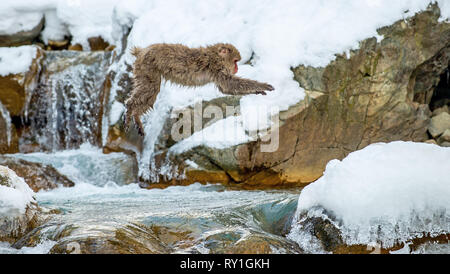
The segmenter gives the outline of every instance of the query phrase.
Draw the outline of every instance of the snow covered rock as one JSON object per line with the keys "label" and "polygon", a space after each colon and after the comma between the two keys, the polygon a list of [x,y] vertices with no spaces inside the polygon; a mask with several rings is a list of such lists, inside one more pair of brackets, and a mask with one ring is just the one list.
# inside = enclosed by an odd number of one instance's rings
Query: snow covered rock
{"label": "snow covered rock", "polygon": [[441,146],[448,147],[450,147],[450,128],[448,129],[439,137],[438,142]]}
{"label": "snow covered rock", "polygon": [[8,168],[0,165],[0,241],[4,241],[13,242],[38,225],[39,209],[34,198],[34,192],[25,182],[21,177],[17,176],[15,172]]}
{"label": "snow covered rock", "polygon": [[[149,118],[149,135],[160,129],[159,135],[149,147],[149,139],[144,142],[145,149],[153,148],[153,153],[149,155],[144,153],[140,172],[144,181],[170,184],[197,180],[204,183],[211,179],[210,174],[220,175],[226,182],[248,187],[263,186],[283,186],[291,184],[304,185],[317,180],[322,174],[327,163],[333,159],[342,159],[351,152],[365,147],[372,143],[401,140],[422,142],[428,139],[427,132],[431,114],[425,94],[433,93],[434,85],[446,68],[449,60],[450,23],[440,20],[440,11],[438,5],[431,5],[427,10],[378,30],[379,38],[369,38],[360,42],[360,48],[341,55],[324,68],[317,68],[302,65],[292,69],[296,80],[305,91],[304,99],[281,110],[279,124],[271,130],[279,132],[279,148],[272,152],[265,152],[260,148],[268,142],[262,141],[262,135],[255,138],[243,138],[250,135],[250,128],[232,125],[223,131],[211,127],[194,134],[206,136],[200,143],[190,138],[175,142],[170,139],[170,129],[174,122],[167,119],[160,128],[150,126],[157,124]],[[225,120],[234,119],[239,123],[239,117],[246,119],[250,113],[246,108],[251,100],[262,104],[263,99],[253,95],[237,100],[221,99],[232,107],[240,106],[241,115],[236,118],[227,118],[219,122],[226,124]],[[240,137],[226,146],[215,141],[224,139],[226,132],[237,129]],[[204,107],[215,102],[220,109],[221,103],[219,99],[203,100]],[[417,36],[423,42],[417,45]],[[270,98],[276,104],[279,98]],[[221,139],[217,137],[220,132],[224,133]],[[202,171],[205,175],[203,179],[199,175]],[[176,169],[176,165],[185,167]],[[191,173],[196,175],[190,178]]]}
{"label": "snow covered rock", "polygon": [[16,116],[26,117],[31,96],[32,93],[37,84],[42,61],[43,51],[34,46],[23,46],[12,48],[0,48],[0,140],[0,153],[12,153],[18,151],[18,138],[16,130],[10,118]]}
{"label": "snow covered rock", "polygon": [[[2,21],[0,24],[0,47],[10,47],[23,45],[30,44],[37,37],[38,37],[44,25],[44,19],[43,14],[37,13],[28,13],[22,14],[12,17],[5,16],[1,11],[0,14],[2,17]],[[22,25],[21,29],[17,28]]]}
{"label": "snow covered rock", "polygon": [[446,235],[450,234],[450,179],[448,175],[450,155],[450,149],[429,144],[398,141],[398,142],[373,144],[359,151],[353,152],[341,161],[335,160],[329,162],[323,176],[318,180],[304,188],[300,194],[296,216],[289,238],[298,242],[302,248],[314,242],[327,251],[333,251],[338,245],[367,245],[378,242],[382,247],[387,248],[418,238]]}

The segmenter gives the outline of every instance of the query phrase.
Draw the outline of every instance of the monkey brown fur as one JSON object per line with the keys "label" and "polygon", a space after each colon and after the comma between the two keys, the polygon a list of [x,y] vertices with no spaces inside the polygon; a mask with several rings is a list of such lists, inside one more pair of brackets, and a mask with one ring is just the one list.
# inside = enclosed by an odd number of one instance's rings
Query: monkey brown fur
{"label": "monkey brown fur", "polygon": [[192,48],[179,44],[154,44],[146,48],[133,48],[132,53],[136,58],[133,68],[133,89],[129,97],[125,102],[127,110],[125,121],[125,128],[128,128],[129,122],[133,117],[140,134],[144,135],[143,125],[139,117],[152,107],[160,90],[161,78],[181,85],[193,87],[198,86],[202,86],[208,83],[214,83],[222,93],[237,95],[252,94],[252,93],[265,95],[265,91],[271,91],[275,89],[267,83],[261,83],[253,80],[245,79],[235,76],[237,72],[237,62],[241,60],[240,52],[231,44],[218,43],[207,47]]}

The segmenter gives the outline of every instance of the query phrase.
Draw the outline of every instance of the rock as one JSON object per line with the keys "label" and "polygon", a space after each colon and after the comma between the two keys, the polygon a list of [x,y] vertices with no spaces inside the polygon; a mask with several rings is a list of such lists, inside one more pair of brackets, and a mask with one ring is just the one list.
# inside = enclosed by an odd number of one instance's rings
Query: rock
{"label": "rock", "polygon": [[[88,41],[90,46],[90,50],[93,51],[102,51],[106,49],[111,46],[100,36],[96,37],[92,37],[88,38]],[[110,49],[112,48],[108,48]]]}
{"label": "rock", "polygon": [[37,205],[34,199],[34,193],[27,185],[22,178],[18,177],[15,172],[8,168],[0,165],[0,241],[6,241],[12,244],[33,229],[37,227],[42,223],[42,219],[40,217],[40,209]]}
{"label": "rock", "polygon": [[428,139],[430,140],[425,141],[425,143],[437,145],[437,144],[436,140],[432,139]]}
{"label": "rock", "polygon": [[44,52],[40,48],[36,47],[36,55],[32,62],[30,67],[27,71],[17,74],[11,74],[4,76],[0,76],[0,101],[6,108],[9,112],[11,117],[23,115],[26,109],[29,98],[31,95],[38,82],[41,69]]}
{"label": "rock", "polygon": [[[391,247],[387,248],[380,245],[376,246],[361,244],[347,244],[343,239],[341,229],[334,223],[339,223],[335,219],[329,212],[324,211],[324,217],[316,217],[304,215],[300,216],[298,224],[302,227],[302,231],[308,233],[318,241],[322,247],[324,251],[333,253],[334,254],[389,254],[394,251],[404,248],[404,243],[400,242]],[[409,249],[414,250],[418,248],[418,246],[424,243],[436,243],[447,244],[449,235],[450,234],[444,232],[440,235],[435,235],[431,236],[426,233],[417,233],[417,238],[413,238],[408,241]]]}
{"label": "rock", "polygon": [[38,163],[31,162],[11,157],[0,156],[0,165],[7,166],[11,169],[14,170],[17,175],[23,178],[28,185],[33,191],[37,192],[41,190],[47,190],[56,188],[60,186],[68,187],[72,187],[75,185],[74,182],[69,179],[64,175],[60,174],[56,169],[51,166]]}
{"label": "rock", "polygon": [[73,51],[82,51],[83,49],[82,45],[78,44],[74,44],[76,45],[70,45],[68,48],[68,50]]}
{"label": "rock", "polygon": [[0,35],[0,47],[10,47],[24,45],[31,44],[35,38],[37,38],[41,31],[44,25],[44,17],[42,17],[42,18],[37,25],[30,30],[28,31],[21,31],[13,34],[5,35]]}
{"label": "rock", "polygon": [[443,112],[438,115],[431,118],[431,121],[428,130],[432,137],[435,138],[439,137],[442,134],[448,129],[450,129],[450,114],[446,112]]}
{"label": "rock", "polygon": [[49,45],[51,50],[60,50],[67,49],[69,45],[69,40],[66,39],[66,40],[57,41],[53,40],[48,40],[48,45]]}
{"label": "rock", "polygon": [[101,236],[70,237],[61,240],[51,249],[49,253],[54,254],[169,254],[172,250],[166,246],[154,235],[152,229],[143,225],[131,224],[121,228],[117,229],[114,236],[105,235]]}
{"label": "rock", "polygon": [[[167,170],[167,165],[180,166],[173,174],[183,174],[177,180],[191,181],[190,174],[183,169],[187,160],[194,161],[197,166],[197,179],[210,172],[209,166],[214,166],[214,174],[218,170],[223,170],[228,176],[227,182],[244,188],[281,187],[292,185],[302,186],[318,179],[322,174],[327,163],[333,159],[342,159],[351,152],[377,142],[389,142],[398,140],[422,142],[428,139],[427,132],[431,114],[428,106],[436,84],[447,67],[450,60],[450,23],[439,21],[440,11],[437,5],[431,5],[429,9],[406,20],[401,20],[390,26],[381,28],[377,32],[385,38],[378,42],[376,38],[370,38],[360,42],[360,49],[351,52],[349,57],[340,55],[325,68],[315,68],[303,66],[293,68],[294,76],[302,87],[306,89],[306,99],[280,113],[279,139],[281,145],[276,152],[261,152],[262,139],[222,149],[211,148],[203,146],[195,147],[181,154],[168,155],[167,150],[174,144],[167,136],[167,130],[162,131],[159,138],[166,141],[158,141],[153,161],[159,176],[164,174],[158,170]],[[173,184],[173,176],[160,176],[158,181],[152,178],[146,183]],[[166,126],[170,128],[171,121],[166,121]],[[151,173],[156,170],[152,166]],[[190,167],[190,172],[196,168]]]}
{"label": "rock", "polygon": [[446,104],[445,106],[435,109],[432,113],[432,115],[433,117],[438,115],[444,112],[449,113],[450,113],[449,107]]}

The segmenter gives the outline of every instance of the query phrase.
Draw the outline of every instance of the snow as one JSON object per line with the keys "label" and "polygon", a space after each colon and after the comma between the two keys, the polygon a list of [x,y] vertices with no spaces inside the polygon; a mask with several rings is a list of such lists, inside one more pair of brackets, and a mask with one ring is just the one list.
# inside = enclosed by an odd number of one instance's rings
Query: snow
{"label": "snow", "polygon": [[0,76],[6,76],[10,74],[17,74],[22,73],[28,71],[31,65],[33,60],[36,56],[37,50],[35,46],[22,46],[20,47],[0,47]]}
{"label": "snow", "polygon": [[[398,142],[373,144],[359,151],[351,153],[342,161],[336,160],[329,161],[323,176],[317,181],[304,188],[301,193],[298,201],[297,218],[301,218],[304,214],[326,218],[333,216],[335,224],[342,230],[344,238],[349,244],[367,244],[373,242],[382,242],[384,246],[391,246],[397,241],[405,241],[411,238],[420,237],[422,232],[438,233],[450,233],[450,227],[450,149],[430,144],[398,141]],[[302,230],[294,225],[290,237],[300,243],[304,238],[295,234]]]}
{"label": "snow", "polygon": [[[0,215],[11,215],[24,214],[27,207],[30,203],[35,202],[34,197],[34,193],[21,177],[17,176],[17,174],[12,170],[4,166],[0,166],[0,179],[4,182],[0,186]],[[6,182],[3,181],[6,177]]]}
{"label": "snow", "polygon": [[182,153],[194,147],[204,145],[215,148],[221,149],[246,142],[250,141],[252,139],[245,132],[243,128],[242,117],[240,116],[231,116],[218,121],[201,131],[196,132],[186,139],[179,142],[170,148],[170,152],[177,154]]}

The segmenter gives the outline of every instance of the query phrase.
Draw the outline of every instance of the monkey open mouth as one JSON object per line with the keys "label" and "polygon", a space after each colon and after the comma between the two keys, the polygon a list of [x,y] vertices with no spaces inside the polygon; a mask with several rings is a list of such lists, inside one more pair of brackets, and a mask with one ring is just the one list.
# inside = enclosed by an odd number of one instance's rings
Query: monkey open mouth
{"label": "monkey open mouth", "polygon": [[238,71],[237,59],[236,61],[235,59],[234,63],[235,65],[234,69],[234,73],[235,75]]}

